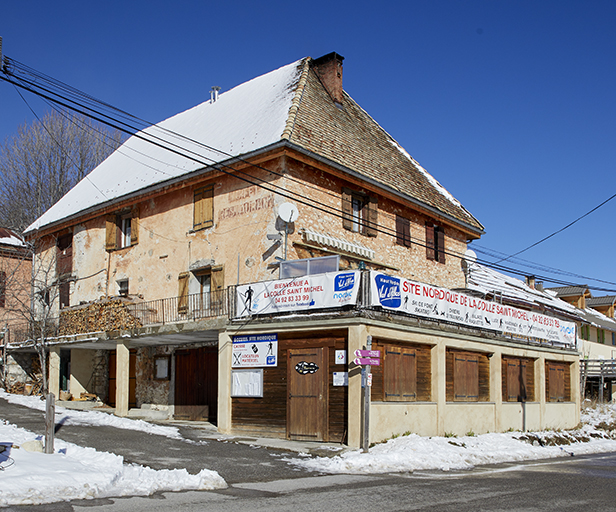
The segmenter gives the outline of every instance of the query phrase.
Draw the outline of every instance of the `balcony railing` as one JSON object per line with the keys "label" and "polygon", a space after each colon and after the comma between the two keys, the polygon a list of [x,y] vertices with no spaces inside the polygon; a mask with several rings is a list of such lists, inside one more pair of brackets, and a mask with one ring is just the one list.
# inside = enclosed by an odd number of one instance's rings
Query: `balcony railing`
{"label": "balcony railing", "polygon": [[181,297],[175,297],[160,299],[139,303],[126,304],[126,307],[132,316],[143,326],[184,321],[194,321],[207,318],[219,317],[228,315],[228,290],[221,290],[202,294],[194,294]]}

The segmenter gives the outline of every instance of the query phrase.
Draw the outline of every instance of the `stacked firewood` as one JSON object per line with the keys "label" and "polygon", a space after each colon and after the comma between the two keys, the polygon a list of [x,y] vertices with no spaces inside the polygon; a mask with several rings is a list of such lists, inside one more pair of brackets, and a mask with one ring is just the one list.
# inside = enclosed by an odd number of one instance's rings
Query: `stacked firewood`
{"label": "stacked firewood", "polygon": [[112,331],[132,329],[142,327],[141,322],[131,314],[127,307],[125,302],[119,299],[114,299],[110,300],[103,300],[92,303],[86,306],[78,306],[74,308],[68,308],[61,311],[59,326],[59,336],[91,332]]}

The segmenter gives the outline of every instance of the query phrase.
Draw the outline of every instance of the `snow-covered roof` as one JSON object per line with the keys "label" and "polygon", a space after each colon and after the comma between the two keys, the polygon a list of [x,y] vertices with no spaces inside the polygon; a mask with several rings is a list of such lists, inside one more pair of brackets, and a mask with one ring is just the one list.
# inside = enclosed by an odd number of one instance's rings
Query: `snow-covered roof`
{"label": "snow-covered roof", "polygon": [[468,263],[467,280],[467,289],[486,295],[490,295],[531,307],[542,306],[571,315],[578,316],[579,310],[572,305],[558,298],[555,294],[528,286],[524,281],[506,275],[475,262]]}
{"label": "snow-covered roof", "polygon": [[588,307],[582,310],[577,310],[579,315],[585,323],[587,323],[599,328],[608,330],[616,332],[616,320],[605,315],[594,309]]}
{"label": "snow-covered roof", "polygon": [[210,165],[265,149],[277,143],[286,143],[299,150],[317,155],[374,185],[392,191],[421,208],[464,229],[471,236],[480,236],[484,227],[435,179],[408,154],[401,146],[344,91],[341,105],[334,102],[313,69],[314,61],[308,57],[249,81],[219,95],[216,102],[208,101],[135,134],[30,226],[25,234],[51,226],[118,202],[203,169]]}
{"label": "snow-covered roof", "polygon": [[[281,139],[294,93],[294,87],[302,70],[301,60],[244,83],[219,95],[216,102],[207,101],[148,128],[129,139],[29,227],[26,232],[38,229],[85,210],[168,180],[217,162],[267,146]],[[183,157],[188,152],[194,152],[196,160]],[[181,146],[181,155],[174,152]]]}
{"label": "snow-covered roof", "polygon": [[0,245],[4,245],[24,248],[25,244],[22,238],[16,233],[6,228],[0,228]]}

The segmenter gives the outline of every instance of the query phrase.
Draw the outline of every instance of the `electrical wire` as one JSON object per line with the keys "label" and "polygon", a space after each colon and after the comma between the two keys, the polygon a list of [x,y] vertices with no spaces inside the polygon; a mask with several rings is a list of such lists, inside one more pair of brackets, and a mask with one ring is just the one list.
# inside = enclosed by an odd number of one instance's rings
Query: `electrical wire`
{"label": "electrical wire", "polygon": [[[137,125],[144,121],[67,85],[34,71],[27,67],[5,57],[14,69],[25,69],[35,77],[46,81],[51,84],[57,84],[64,91],[84,99],[85,105],[76,100],[65,97],[32,81],[16,77],[13,73],[4,72],[18,82],[0,75],[1,79],[26,90],[53,103],[74,111],[154,145],[205,166],[210,167],[245,182],[327,214],[343,219],[347,216],[339,209],[308,198],[302,194],[284,189],[259,178],[244,172],[224,162],[219,162],[148,132],[146,136],[140,133],[140,128],[134,124],[129,124],[128,120],[137,121]],[[237,162],[241,162],[254,169],[259,169],[271,174],[291,178],[277,172],[252,163],[248,161],[158,126],[145,123],[153,129],[159,129],[177,139],[186,141],[208,150],[228,157]],[[616,194],[603,203],[565,227],[524,250],[495,262],[478,259],[481,264],[505,272],[525,276],[527,272],[498,264],[515,256],[548,239],[588,215],[613,198]],[[375,231],[393,237],[397,236],[396,230],[380,224],[370,224]],[[575,284],[545,276],[534,276],[545,281],[567,286]],[[101,105],[110,109],[128,121],[112,117],[99,110]],[[465,255],[447,251],[448,256],[464,259]],[[593,289],[612,292],[616,290],[592,287]],[[413,244],[426,247],[426,245],[413,240]],[[158,169],[154,169],[164,174],[175,177]],[[296,180],[304,186],[308,184]],[[602,280],[590,279],[598,282]]]}

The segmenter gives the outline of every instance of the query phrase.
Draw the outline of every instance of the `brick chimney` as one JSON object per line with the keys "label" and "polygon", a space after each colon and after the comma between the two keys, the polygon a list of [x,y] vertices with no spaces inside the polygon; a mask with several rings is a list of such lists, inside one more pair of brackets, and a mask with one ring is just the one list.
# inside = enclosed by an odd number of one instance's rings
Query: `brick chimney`
{"label": "brick chimney", "polygon": [[337,106],[341,106],[343,98],[342,77],[342,71],[343,69],[342,62],[345,58],[333,52],[313,61],[312,66],[326,90]]}

